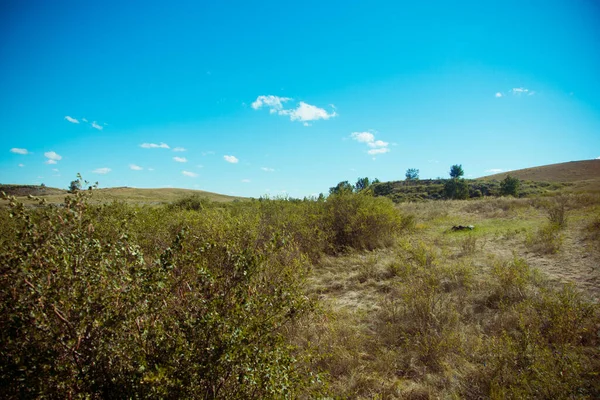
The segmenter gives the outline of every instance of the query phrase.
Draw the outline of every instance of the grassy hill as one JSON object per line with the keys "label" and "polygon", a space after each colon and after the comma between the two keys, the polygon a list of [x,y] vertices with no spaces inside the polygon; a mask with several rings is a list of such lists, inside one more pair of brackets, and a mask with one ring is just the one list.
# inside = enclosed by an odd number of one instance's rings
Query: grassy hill
{"label": "grassy hill", "polygon": [[600,191],[600,159],[576,161],[548,165],[506,172],[501,173],[478,178],[478,180],[490,181],[491,180],[502,180],[509,174],[522,180],[541,182],[549,182],[572,183],[571,190],[582,191]]}
{"label": "grassy hill", "polygon": [[[221,202],[227,202],[245,199],[241,197],[230,196],[199,190],[168,188],[154,189],[143,189],[127,187],[97,189],[93,190],[92,203],[106,203],[114,201],[121,201],[129,203],[155,205],[153,204],[169,203],[185,197],[195,195],[212,201]],[[61,189],[30,185],[0,185],[0,191],[4,191],[8,195],[16,196],[22,202],[27,204],[35,202],[27,198],[28,195],[36,196],[45,198],[47,202],[56,204],[62,203],[68,192]]]}

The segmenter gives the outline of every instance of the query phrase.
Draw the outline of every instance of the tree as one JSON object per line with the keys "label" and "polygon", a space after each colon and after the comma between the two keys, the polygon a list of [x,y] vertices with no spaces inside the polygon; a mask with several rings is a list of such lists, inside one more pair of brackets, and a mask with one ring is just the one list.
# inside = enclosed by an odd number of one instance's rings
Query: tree
{"label": "tree", "polygon": [[518,192],[520,185],[520,181],[518,178],[507,175],[504,180],[500,184],[500,191],[503,196],[510,195],[517,197]]}
{"label": "tree", "polygon": [[347,181],[343,181],[338,183],[335,187],[331,187],[329,190],[330,195],[331,194],[337,194],[352,193],[353,191],[353,186]]}
{"label": "tree", "polygon": [[444,194],[446,198],[453,199],[469,199],[469,191],[468,184],[462,179],[455,178],[447,181],[444,186]]}
{"label": "tree", "polygon": [[359,192],[366,189],[370,186],[370,182],[368,177],[363,177],[365,178],[358,178],[356,183],[354,187],[356,192]]}
{"label": "tree", "polygon": [[75,193],[82,189],[80,188],[82,187],[81,181],[80,179],[71,181],[69,187],[69,192],[74,193]]}
{"label": "tree", "polygon": [[456,179],[461,177],[464,175],[464,171],[463,170],[462,165],[453,165],[451,168],[450,172],[450,176],[452,179]]}
{"label": "tree", "polygon": [[407,181],[415,181],[419,179],[419,169],[412,168],[408,168],[405,175]]}

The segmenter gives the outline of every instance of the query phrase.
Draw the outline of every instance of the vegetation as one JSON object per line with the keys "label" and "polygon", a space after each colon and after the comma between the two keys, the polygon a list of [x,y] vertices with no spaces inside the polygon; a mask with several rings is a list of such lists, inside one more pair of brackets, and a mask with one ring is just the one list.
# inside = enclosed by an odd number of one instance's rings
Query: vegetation
{"label": "vegetation", "polygon": [[[161,206],[132,205],[121,202],[94,204],[98,191],[82,191],[66,196],[62,206],[27,207],[8,195],[0,208],[0,285],[7,289],[0,292],[0,396],[4,398],[98,398],[109,397],[154,398],[599,398],[597,373],[600,369],[600,309],[591,296],[600,296],[600,276],[592,267],[600,258],[598,195],[589,194],[531,198],[489,197],[488,183],[467,182],[459,178],[434,183],[419,181],[416,191],[434,187],[438,194],[446,182],[466,182],[470,197],[474,189],[483,193],[479,199],[395,203],[387,197],[396,193],[396,186],[359,177],[356,185],[341,181],[326,199],[262,199],[223,203],[192,195]],[[474,224],[473,232],[452,232],[449,228],[457,224]]]}
{"label": "vegetation", "polygon": [[501,195],[505,196],[509,195],[517,197],[519,188],[520,186],[520,182],[518,178],[512,177],[508,174],[505,179],[500,183],[500,191]]}
{"label": "vegetation", "polygon": [[410,168],[406,170],[405,177],[408,182],[409,181],[415,181],[419,179],[419,170],[414,168]]}
{"label": "vegetation", "polygon": [[452,165],[449,174],[451,178],[452,179],[456,179],[460,178],[464,175],[464,171],[463,170],[462,165]]}

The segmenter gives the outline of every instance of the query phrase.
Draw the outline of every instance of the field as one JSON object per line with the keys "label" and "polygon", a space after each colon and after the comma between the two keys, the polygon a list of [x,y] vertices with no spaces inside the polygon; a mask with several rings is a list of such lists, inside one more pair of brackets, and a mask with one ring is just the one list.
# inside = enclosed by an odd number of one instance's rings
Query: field
{"label": "field", "polygon": [[[393,203],[389,198],[372,196],[372,191],[334,194],[322,200],[204,198],[175,190],[110,189],[43,195],[65,197],[63,207],[28,207],[7,196],[0,210],[1,280],[0,339],[0,395],[4,398],[42,397],[63,398],[109,397],[116,389],[126,398],[351,398],[358,399],[497,398],[599,398],[600,394],[600,197],[594,190],[574,192],[568,184],[542,196],[520,198],[502,197]],[[473,225],[473,229],[454,231],[452,227]],[[580,174],[578,182],[596,180]]]}

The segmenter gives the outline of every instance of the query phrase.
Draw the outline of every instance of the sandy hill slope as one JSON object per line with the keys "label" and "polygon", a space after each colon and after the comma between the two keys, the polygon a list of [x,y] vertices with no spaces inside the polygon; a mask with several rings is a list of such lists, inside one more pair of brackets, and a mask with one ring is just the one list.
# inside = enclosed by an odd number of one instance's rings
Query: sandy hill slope
{"label": "sandy hill slope", "polygon": [[571,189],[576,190],[583,190],[600,191],[600,159],[575,161],[529,168],[518,170],[505,172],[479,178],[479,180],[502,180],[508,175],[516,177],[522,180],[545,182],[553,182],[572,183]]}
{"label": "sandy hill slope", "polygon": [[[115,201],[121,201],[129,203],[144,204],[159,204],[172,202],[185,197],[195,195],[214,201],[221,202],[225,202],[244,199],[246,198],[225,195],[199,190],[169,188],[153,189],[142,189],[126,187],[98,189],[92,190],[92,196],[91,201],[94,203],[103,203]],[[4,191],[8,195],[16,196],[21,201],[25,203],[33,203],[33,200],[26,199],[28,195],[36,196],[45,198],[48,203],[62,203],[68,192],[64,190],[53,188],[29,185],[0,185],[0,191]]]}

